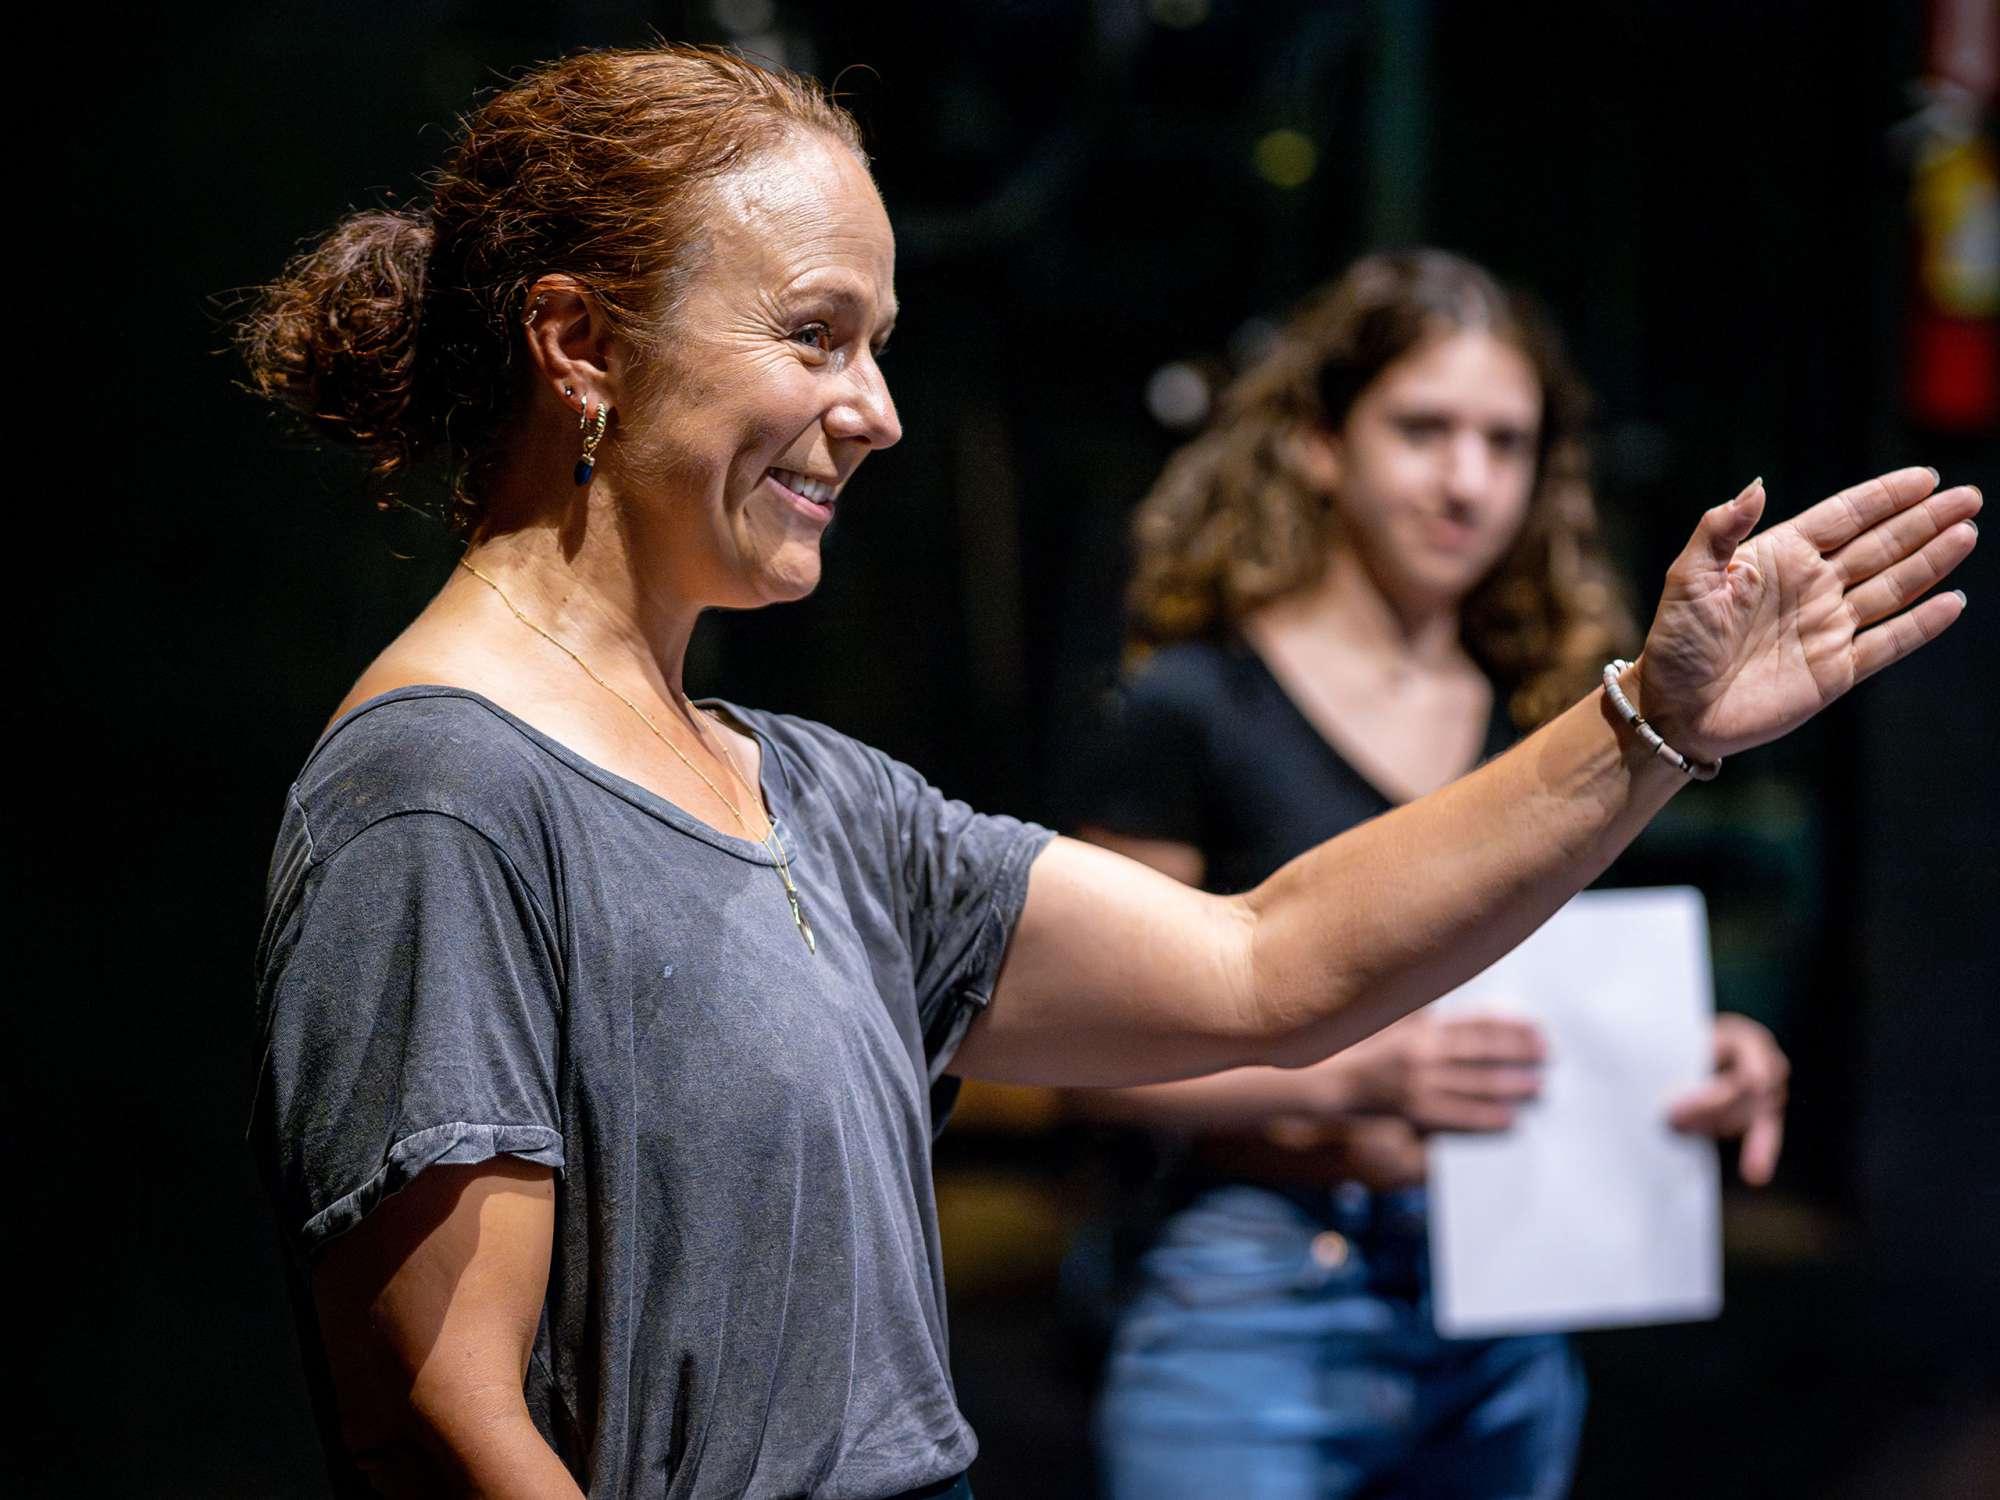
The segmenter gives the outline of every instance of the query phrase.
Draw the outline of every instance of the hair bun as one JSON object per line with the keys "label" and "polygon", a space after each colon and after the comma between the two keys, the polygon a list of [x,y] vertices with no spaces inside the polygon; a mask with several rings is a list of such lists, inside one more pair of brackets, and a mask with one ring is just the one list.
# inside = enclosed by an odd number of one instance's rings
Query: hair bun
{"label": "hair bun", "polygon": [[436,423],[419,398],[418,342],[427,268],[434,237],[428,216],[419,212],[374,210],[351,214],[289,263],[278,279],[263,288],[235,334],[254,391],[299,413],[319,434],[369,451],[377,478],[393,476],[428,440]]}

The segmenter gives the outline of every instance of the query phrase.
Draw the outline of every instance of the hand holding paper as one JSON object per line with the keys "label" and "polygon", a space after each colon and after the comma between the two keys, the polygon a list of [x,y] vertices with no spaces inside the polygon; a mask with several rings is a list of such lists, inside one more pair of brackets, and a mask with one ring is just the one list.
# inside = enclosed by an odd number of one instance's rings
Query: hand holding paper
{"label": "hand holding paper", "polygon": [[1726,1014],[1717,1017],[1714,1030],[1715,1074],[1706,1084],[1675,1102],[1668,1116],[1673,1129],[1723,1139],[1742,1137],[1738,1170],[1744,1182],[1755,1187],[1767,1184],[1774,1174],[1782,1143],[1789,1062],[1767,1029],[1745,1016]]}
{"label": "hand holding paper", "polygon": [[1545,1046],[1533,1022],[1516,1017],[1476,1015],[1437,1015],[1421,1010],[1339,1055],[1355,1095],[1354,1113],[1394,1114],[1422,1131],[1495,1131],[1510,1127],[1520,1104],[1539,1096]]}
{"label": "hand holding paper", "polygon": [[1709,1083],[1714,1046],[1705,916],[1698,892],[1672,890],[1586,893],[1558,912],[1540,932],[1438,1005],[1447,1014],[1501,1010],[1536,1021],[1549,1039],[1542,1094],[1504,1134],[1436,1136],[1431,1145],[1432,1241],[1437,1326],[1447,1336],[1473,1337],[1532,1330],[1671,1321],[1712,1316],[1720,1309],[1719,1175],[1713,1146],[1669,1129],[1668,1108]]}

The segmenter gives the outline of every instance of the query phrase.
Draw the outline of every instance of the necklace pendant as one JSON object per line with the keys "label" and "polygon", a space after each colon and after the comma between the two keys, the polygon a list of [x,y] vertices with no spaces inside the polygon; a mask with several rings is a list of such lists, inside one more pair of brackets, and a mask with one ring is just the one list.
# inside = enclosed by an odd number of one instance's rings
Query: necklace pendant
{"label": "necklace pendant", "polygon": [[809,952],[816,955],[816,941],[812,930],[804,914],[800,900],[795,891],[788,891],[788,897],[795,922],[808,948]]}
{"label": "necklace pendant", "polygon": [[798,890],[791,874],[789,861],[777,824],[773,819],[765,843],[777,860],[777,869],[796,925],[811,954],[816,955],[816,939],[804,913]]}

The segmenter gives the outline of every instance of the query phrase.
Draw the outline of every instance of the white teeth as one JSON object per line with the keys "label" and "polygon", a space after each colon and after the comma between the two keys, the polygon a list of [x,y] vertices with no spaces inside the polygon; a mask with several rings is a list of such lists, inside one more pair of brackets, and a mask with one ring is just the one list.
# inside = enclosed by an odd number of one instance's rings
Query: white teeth
{"label": "white teeth", "polygon": [[834,485],[795,472],[774,468],[770,473],[784,486],[816,503],[830,507],[834,503],[837,491]]}

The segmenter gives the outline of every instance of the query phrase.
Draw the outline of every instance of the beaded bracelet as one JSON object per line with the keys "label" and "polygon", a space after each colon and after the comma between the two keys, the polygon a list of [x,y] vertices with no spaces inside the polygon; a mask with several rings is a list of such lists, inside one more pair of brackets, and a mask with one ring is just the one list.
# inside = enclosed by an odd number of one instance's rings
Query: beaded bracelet
{"label": "beaded bracelet", "polygon": [[1603,682],[1609,700],[1620,715],[1657,757],[1665,759],[1686,775],[1700,781],[1712,781],[1719,773],[1722,763],[1720,758],[1713,762],[1697,762],[1671,747],[1635,708],[1619,685],[1619,677],[1632,666],[1631,662],[1620,659],[1611,662],[1603,669]]}

